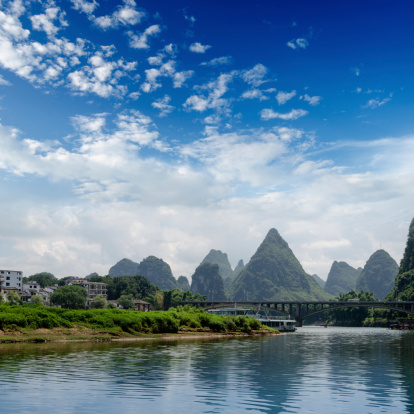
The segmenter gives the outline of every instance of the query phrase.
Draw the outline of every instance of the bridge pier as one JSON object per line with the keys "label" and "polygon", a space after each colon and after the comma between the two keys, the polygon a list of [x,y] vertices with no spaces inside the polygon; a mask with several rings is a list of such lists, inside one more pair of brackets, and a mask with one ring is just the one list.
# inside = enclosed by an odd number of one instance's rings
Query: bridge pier
{"label": "bridge pier", "polygon": [[296,321],[295,326],[298,327],[302,327],[303,325],[303,320],[301,319],[296,319]]}

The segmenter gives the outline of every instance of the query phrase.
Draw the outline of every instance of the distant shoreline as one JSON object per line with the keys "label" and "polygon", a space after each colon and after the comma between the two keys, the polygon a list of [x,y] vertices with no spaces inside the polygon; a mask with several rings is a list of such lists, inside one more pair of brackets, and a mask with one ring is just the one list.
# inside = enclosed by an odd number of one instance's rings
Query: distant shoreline
{"label": "distant shoreline", "polygon": [[70,329],[66,330],[58,328],[52,329],[40,329],[29,332],[22,333],[18,332],[6,332],[0,331],[0,345],[23,343],[58,343],[81,342],[130,342],[139,341],[164,340],[168,341],[175,340],[208,339],[227,338],[248,337],[271,336],[280,335],[279,331],[260,330],[249,333],[239,332],[222,332],[196,331],[182,331],[177,333],[143,334],[131,336],[115,336],[111,333],[101,331],[91,332],[89,329],[86,333],[83,328],[79,331]]}

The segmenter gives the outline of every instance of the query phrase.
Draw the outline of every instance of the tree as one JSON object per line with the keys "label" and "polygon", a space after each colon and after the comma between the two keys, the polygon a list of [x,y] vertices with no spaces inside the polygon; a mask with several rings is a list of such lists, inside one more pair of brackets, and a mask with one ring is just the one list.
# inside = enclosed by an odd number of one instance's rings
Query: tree
{"label": "tree", "polygon": [[59,287],[50,297],[50,302],[55,305],[59,305],[64,308],[75,309],[80,309],[85,308],[86,304],[87,292],[85,289],[78,285],[68,285]]}
{"label": "tree", "polygon": [[[333,310],[327,311],[326,313],[328,316],[328,321],[334,321],[336,325],[351,326],[362,326],[364,321],[369,315],[369,308],[365,307],[352,307],[350,308],[341,308]],[[343,302],[349,301],[366,302],[370,302],[378,300],[373,296],[373,294],[367,291],[365,292],[361,290],[358,294],[353,289],[349,292],[344,294],[340,293],[336,300]]]}
{"label": "tree", "polygon": [[42,296],[40,295],[35,295],[31,297],[31,303],[36,304],[43,305],[44,301]]}
{"label": "tree", "polygon": [[20,303],[20,297],[17,292],[13,291],[12,291],[8,293],[7,297],[8,301],[12,304],[15,304]]}
{"label": "tree", "polygon": [[134,299],[133,295],[121,295],[118,299],[117,301],[118,305],[122,306],[125,309],[133,309],[134,307]]}
{"label": "tree", "polygon": [[53,274],[45,272],[41,273],[35,274],[31,276],[23,278],[23,282],[26,283],[33,281],[37,281],[42,289],[46,287],[46,286],[50,286],[54,285],[58,283],[58,280]]}
{"label": "tree", "polygon": [[92,308],[97,309],[105,309],[107,306],[107,301],[105,297],[101,295],[97,295],[92,301],[91,306]]}

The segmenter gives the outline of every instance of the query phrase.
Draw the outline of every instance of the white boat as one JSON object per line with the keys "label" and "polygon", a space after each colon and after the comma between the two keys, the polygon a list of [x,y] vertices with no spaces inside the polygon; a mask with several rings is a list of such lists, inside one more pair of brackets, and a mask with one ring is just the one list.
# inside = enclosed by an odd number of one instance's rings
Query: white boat
{"label": "white boat", "polygon": [[208,310],[208,312],[213,314],[227,316],[244,316],[257,319],[264,325],[277,330],[281,332],[294,332],[296,329],[295,325],[297,321],[281,316],[273,316],[266,314],[260,314],[264,312],[264,310],[255,312],[251,309],[236,307],[224,307],[226,308],[212,309]]}

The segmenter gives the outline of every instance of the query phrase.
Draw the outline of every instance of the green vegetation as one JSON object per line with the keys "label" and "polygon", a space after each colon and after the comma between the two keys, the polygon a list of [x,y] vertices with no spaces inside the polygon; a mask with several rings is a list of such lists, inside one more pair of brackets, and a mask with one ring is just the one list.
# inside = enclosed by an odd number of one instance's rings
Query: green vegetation
{"label": "green vegetation", "polygon": [[7,298],[8,302],[12,304],[16,304],[21,303],[21,301],[20,297],[17,292],[13,291],[7,294]]}
{"label": "green vegetation", "polygon": [[287,244],[275,229],[271,229],[262,243],[254,255],[231,285],[227,293],[231,300],[326,300],[332,297],[320,288],[312,277],[306,274],[301,265]]}
{"label": "green vegetation", "polygon": [[[371,316],[370,313],[370,309],[366,307],[352,307],[350,308],[344,308],[327,311],[326,314],[327,318],[326,323],[330,324],[331,323],[337,326],[347,326],[358,327],[363,326],[365,319]],[[361,291],[357,294],[353,289],[347,293],[339,294],[335,299],[339,301],[356,301],[360,302],[373,301],[377,300],[372,293]]]}
{"label": "green vegetation", "polygon": [[167,263],[160,259],[154,256],[149,256],[140,262],[137,274],[141,275],[145,277],[153,284],[157,286],[162,290],[166,290],[176,288],[177,284],[176,280],[173,275],[170,267]]}
{"label": "green vegetation", "polygon": [[214,301],[226,300],[226,296],[224,290],[224,286],[223,279],[219,271],[219,265],[206,262],[199,265],[195,271],[194,275],[192,277],[191,291],[194,293],[196,292],[202,295],[206,295],[208,300],[216,300]]}
{"label": "green vegetation", "polygon": [[30,276],[28,277],[23,277],[23,283],[27,283],[31,281],[35,281],[39,283],[39,284],[42,289],[46,287],[47,286],[52,286],[58,283],[58,279],[52,274],[47,272],[41,272],[43,273],[38,273]]}
{"label": "green vegetation", "polygon": [[324,289],[326,282],[327,281],[325,281],[318,276],[317,274],[313,274],[312,276],[313,278],[319,286],[323,289]]}
{"label": "green vegetation", "polygon": [[395,278],[399,269],[397,264],[393,258],[384,250],[378,250],[369,258],[365,266],[356,283],[356,291],[364,290],[373,292],[373,295],[379,299],[383,300],[387,294],[391,291],[395,283]]}
{"label": "green vegetation", "polygon": [[107,306],[107,302],[106,298],[102,295],[97,295],[92,301],[91,306],[92,308],[97,309],[105,309]]}
{"label": "green vegetation", "polygon": [[325,291],[333,295],[337,295],[348,292],[352,289],[355,289],[357,280],[361,273],[362,269],[356,269],[349,265],[345,262],[340,262],[334,261],[331,268],[327,279],[324,287]]}
{"label": "green vegetation", "polygon": [[398,273],[396,277],[395,284],[393,289],[386,298],[388,300],[395,300],[414,301],[414,217],[410,224],[406,246],[403,258],[400,265]]}
{"label": "green vegetation", "polygon": [[177,285],[179,289],[185,292],[190,290],[190,285],[187,277],[183,276],[179,276],[179,277],[177,280]]}
{"label": "green vegetation", "polygon": [[122,306],[122,308],[127,309],[133,309],[134,307],[134,297],[131,295],[121,295],[117,300],[118,305]]}
{"label": "green vegetation", "polygon": [[8,333],[15,331],[23,333],[39,329],[51,329],[56,328],[75,329],[86,328],[101,332],[109,333],[113,336],[120,336],[146,334],[175,333],[180,331],[209,332],[236,332],[249,333],[261,329],[268,329],[262,326],[258,320],[245,317],[229,317],[210,314],[199,308],[193,308],[188,306],[173,308],[167,311],[140,312],[112,309],[75,310],[52,308],[36,305],[13,306],[8,304],[0,304],[0,329]]}
{"label": "green vegetation", "polygon": [[50,302],[55,305],[59,305],[64,308],[73,309],[80,309],[85,308],[86,304],[87,292],[84,288],[78,285],[60,286],[50,297]]}
{"label": "green vegetation", "polygon": [[130,260],[131,259],[124,258],[118,262],[113,266],[109,269],[109,273],[108,273],[110,277],[121,276],[133,276],[139,274],[138,270],[139,264]]}
{"label": "green vegetation", "polygon": [[30,301],[34,304],[43,305],[44,301],[43,297],[40,295],[36,295],[32,296]]}

